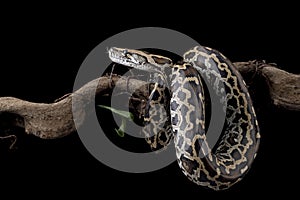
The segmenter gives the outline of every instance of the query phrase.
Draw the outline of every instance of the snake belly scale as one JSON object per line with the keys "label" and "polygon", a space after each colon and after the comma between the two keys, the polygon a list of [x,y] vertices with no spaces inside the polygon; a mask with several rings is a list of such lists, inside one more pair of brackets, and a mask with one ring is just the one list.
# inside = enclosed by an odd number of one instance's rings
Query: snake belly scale
{"label": "snake belly scale", "polygon": [[[169,118],[169,122],[163,130],[168,132],[164,133],[166,141],[161,142],[158,136],[146,141],[153,147],[157,147],[157,144],[168,145],[169,141],[174,137],[177,161],[184,174],[192,181],[197,184],[203,186],[216,190],[222,190],[230,187],[242,179],[251,167],[259,146],[260,140],[260,136],[258,124],[255,112],[246,85],[241,76],[234,66],[226,57],[216,50],[207,47],[197,46],[184,53],[182,63],[175,63],[169,58],[162,56],[148,53],[143,51],[131,49],[125,49],[113,47],[109,49],[109,56],[112,61],[123,65],[154,73],[158,80],[151,94],[153,94],[157,91],[162,91],[166,87],[170,88],[171,97],[168,106],[170,107]],[[205,96],[202,83],[203,77],[211,81],[210,83],[214,90],[220,97],[220,101],[225,101],[226,105],[225,112],[226,112],[225,127],[214,149],[211,149],[207,141],[205,122]],[[150,95],[149,101],[149,105],[153,105],[158,98],[152,98],[156,95]],[[148,118],[152,118],[151,113]],[[166,73],[170,70],[170,74]]]}

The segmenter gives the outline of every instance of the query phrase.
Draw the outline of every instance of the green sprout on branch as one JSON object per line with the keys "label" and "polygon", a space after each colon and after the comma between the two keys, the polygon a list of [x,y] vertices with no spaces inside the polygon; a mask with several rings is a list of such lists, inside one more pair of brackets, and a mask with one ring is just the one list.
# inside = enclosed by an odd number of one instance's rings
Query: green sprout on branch
{"label": "green sprout on branch", "polygon": [[114,113],[119,115],[121,118],[121,124],[119,128],[117,129],[115,128],[116,133],[121,137],[123,137],[125,136],[125,132],[126,126],[127,121],[133,121],[134,119],[134,117],[132,113],[127,111],[120,110],[110,107],[102,105],[98,105],[98,107],[103,108],[109,110]]}

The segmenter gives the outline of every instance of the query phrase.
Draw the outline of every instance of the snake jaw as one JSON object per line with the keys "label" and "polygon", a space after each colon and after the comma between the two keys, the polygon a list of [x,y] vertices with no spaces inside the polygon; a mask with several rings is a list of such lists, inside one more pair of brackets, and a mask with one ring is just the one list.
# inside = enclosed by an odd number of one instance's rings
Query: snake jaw
{"label": "snake jaw", "polygon": [[143,57],[132,52],[132,50],[113,47],[108,50],[109,56],[109,57],[112,61],[126,66],[135,68],[139,67],[140,68],[146,64],[146,58]]}
{"label": "snake jaw", "polygon": [[142,51],[131,49],[119,48],[115,47],[111,47],[108,51],[109,57],[112,61],[126,66],[138,69],[145,71],[159,73],[163,72],[167,67],[171,67],[173,64],[172,60],[166,57],[158,55],[148,53],[144,51]]}

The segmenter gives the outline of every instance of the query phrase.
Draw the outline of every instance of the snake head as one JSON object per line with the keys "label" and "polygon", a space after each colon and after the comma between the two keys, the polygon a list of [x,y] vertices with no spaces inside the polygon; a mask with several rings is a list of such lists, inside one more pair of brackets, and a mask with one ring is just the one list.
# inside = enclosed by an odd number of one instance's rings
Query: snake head
{"label": "snake head", "polygon": [[173,64],[171,59],[163,56],[152,54],[149,53],[144,51],[131,49],[113,47],[108,50],[109,57],[113,62],[121,64],[130,67],[150,72],[162,72],[167,67],[171,67]]}

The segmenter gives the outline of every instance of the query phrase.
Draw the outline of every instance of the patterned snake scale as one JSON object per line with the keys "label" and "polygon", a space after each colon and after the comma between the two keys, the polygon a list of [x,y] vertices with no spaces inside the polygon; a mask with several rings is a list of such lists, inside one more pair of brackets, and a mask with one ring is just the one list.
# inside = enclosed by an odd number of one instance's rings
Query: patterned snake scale
{"label": "patterned snake scale", "polygon": [[[151,54],[144,51],[118,48],[114,47],[109,50],[109,56],[112,61],[123,65],[147,71],[154,74],[156,78],[155,86],[150,95],[147,109],[149,110],[145,120],[153,125],[150,126],[155,135],[151,138],[146,140],[154,150],[169,144],[171,139],[174,137],[177,161],[184,174],[192,181],[197,184],[203,186],[216,190],[222,190],[230,187],[242,179],[249,170],[256,155],[260,141],[260,136],[258,124],[252,102],[245,83],[239,73],[231,62],[226,57],[216,50],[207,47],[197,46],[183,54],[184,61],[180,63],[173,64],[172,60],[163,56]],[[226,118],[225,119],[224,128],[220,137],[214,148],[211,148],[208,143],[205,126],[205,96],[202,83],[203,79],[208,80],[207,87],[212,87],[215,93],[219,96],[219,100],[225,105],[224,109]],[[169,107],[165,116],[161,117],[160,110],[153,109],[157,103],[162,103],[165,107]],[[167,114],[169,117],[162,126],[159,119],[165,119]],[[170,97],[164,92],[166,87],[170,88]],[[143,132],[149,137],[149,128]],[[169,104],[167,98],[171,98]],[[157,118],[159,120],[151,120]],[[156,126],[159,125],[164,128]]]}

